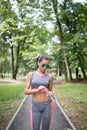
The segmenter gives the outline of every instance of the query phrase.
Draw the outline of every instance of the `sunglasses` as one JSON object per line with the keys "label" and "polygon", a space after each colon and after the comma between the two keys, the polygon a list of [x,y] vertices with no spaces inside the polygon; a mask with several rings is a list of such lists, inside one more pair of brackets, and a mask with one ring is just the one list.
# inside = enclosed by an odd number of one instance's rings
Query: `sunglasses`
{"label": "sunglasses", "polygon": [[50,68],[49,64],[42,64],[41,67],[44,68],[45,67],[46,68]]}

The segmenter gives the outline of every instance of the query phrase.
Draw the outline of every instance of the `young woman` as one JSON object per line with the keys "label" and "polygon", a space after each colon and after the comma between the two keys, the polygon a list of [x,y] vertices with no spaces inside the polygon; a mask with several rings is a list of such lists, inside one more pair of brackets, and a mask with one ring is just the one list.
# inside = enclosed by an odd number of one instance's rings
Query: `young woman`
{"label": "young woman", "polygon": [[25,90],[25,94],[27,95],[31,95],[32,93],[32,101],[30,109],[30,126],[31,130],[40,130],[40,123],[42,122],[42,128],[41,130],[49,130],[49,127],[52,113],[53,109],[53,104],[50,99],[51,98],[49,97],[53,95],[52,88],[53,80],[52,76],[49,75],[46,71],[47,68],[49,68],[49,58],[47,56],[43,55],[42,55],[37,58],[37,70],[31,73],[28,73],[26,83]]}

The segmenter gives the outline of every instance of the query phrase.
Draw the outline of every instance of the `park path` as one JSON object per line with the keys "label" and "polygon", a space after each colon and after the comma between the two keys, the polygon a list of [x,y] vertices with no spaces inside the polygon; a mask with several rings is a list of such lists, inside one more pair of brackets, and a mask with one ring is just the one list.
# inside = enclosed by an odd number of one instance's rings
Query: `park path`
{"label": "park path", "polygon": [[[12,119],[8,125],[6,129],[7,130],[30,130],[29,125],[29,120],[30,122],[29,115],[29,109],[31,101],[31,96],[25,96],[25,97],[22,103]],[[54,113],[52,117],[50,128],[50,130],[76,130],[75,128],[69,119],[66,115],[63,110],[58,103],[59,102],[55,103],[54,101],[55,110]]]}

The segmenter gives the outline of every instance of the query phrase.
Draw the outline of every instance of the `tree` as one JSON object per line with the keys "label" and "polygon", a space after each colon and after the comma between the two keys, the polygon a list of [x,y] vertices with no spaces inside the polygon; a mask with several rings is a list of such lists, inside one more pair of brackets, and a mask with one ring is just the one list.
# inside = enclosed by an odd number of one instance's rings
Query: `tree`
{"label": "tree", "polygon": [[[6,10],[9,10],[9,13],[12,15],[8,15],[8,12],[7,14],[8,18],[6,17],[3,18],[3,12],[2,15],[2,21],[0,31],[1,29],[1,36],[4,42],[8,44],[11,50],[11,54],[12,72],[12,78],[15,79],[16,79],[20,63],[20,62],[24,61],[23,58],[23,52],[27,50],[29,52],[31,48],[29,47],[34,44],[34,46],[38,44],[38,47],[41,46],[47,42],[47,37],[49,37],[49,34],[46,32],[48,32],[45,26],[39,24],[40,20],[38,23],[38,26],[36,22],[37,21],[37,17],[34,21],[34,9],[35,9],[39,8],[36,6],[33,10],[33,4],[31,8],[30,7],[29,3],[26,1],[15,1],[16,6],[16,10],[14,10],[15,5],[14,5],[13,1],[9,1],[9,4],[6,3],[7,2],[2,3],[2,4],[4,8],[4,4],[6,5],[3,11],[4,12],[6,12]],[[30,11],[32,15],[32,17],[29,17],[28,14]],[[38,9],[37,12],[39,12]],[[9,6],[7,6],[8,4]],[[43,46],[44,48],[44,45]],[[41,50],[41,47],[40,48]],[[37,49],[36,50],[37,52]],[[41,51],[40,52],[41,54]]]}
{"label": "tree", "polygon": [[[63,70],[65,75],[66,80],[72,80],[72,74],[75,69],[78,70],[81,68],[81,70],[85,79],[86,79],[86,70],[87,66],[85,64],[87,63],[86,56],[86,51],[87,51],[85,43],[87,42],[86,36],[87,24],[86,22],[87,18],[86,14],[87,4],[82,5],[81,3],[75,3],[74,4],[72,0],[67,0],[59,2],[56,0],[47,1],[47,0],[41,1],[43,0],[31,1],[24,0],[20,1],[16,0],[15,1],[11,0],[4,1],[0,0],[1,6],[0,8],[1,14],[0,13],[1,19],[0,21],[1,23],[0,27],[1,45],[4,49],[4,45],[6,45],[7,51],[6,49],[7,57],[9,57],[9,53],[11,54],[12,68],[13,78],[16,79],[18,71],[22,70],[23,67],[24,72],[27,66],[30,71],[31,70],[35,68],[32,65],[32,60],[33,62],[35,56],[41,54],[41,53],[45,53],[52,56],[52,59],[54,62],[53,57],[55,60],[55,65],[52,61],[53,67],[54,66],[61,71],[61,66],[63,66]],[[49,24],[50,22],[53,27],[53,29],[48,29],[48,22]],[[52,39],[56,37],[54,36],[58,36],[58,41],[53,42]],[[2,49],[1,57],[3,57],[4,50]],[[78,79],[79,72],[77,70],[77,74],[76,75]],[[47,48],[50,46],[50,49]],[[23,61],[23,65],[21,64]],[[83,50],[83,52],[80,51]],[[27,61],[27,65],[26,64]]]}
{"label": "tree", "polygon": [[[67,0],[64,1],[60,3],[59,4],[57,0],[53,1],[52,0],[55,15],[56,19],[56,21],[59,33],[60,40],[61,46],[62,44],[61,48],[63,53],[63,57],[65,66],[66,78],[68,80],[72,80],[72,75],[71,68],[72,64],[76,61],[72,62],[72,60],[69,60],[72,55],[72,49],[71,51],[69,50],[70,46],[71,43],[72,45],[72,42],[74,47],[74,40],[71,39],[74,39],[78,33],[81,35],[83,34],[84,35],[86,34],[86,30],[85,30],[87,25],[86,24],[86,19],[87,17],[85,13],[86,11],[86,6],[81,4],[82,3],[73,3],[72,0],[69,1]],[[79,61],[80,67],[81,69],[85,79],[86,79],[86,75],[83,65],[84,67],[85,62],[81,62],[84,56],[84,60],[85,59],[84,54],[83,56],[79,54],[81,54],[81,50],[79,51],[79,48],[77,48],[78,51],[76,51],[80,53],[77,54],[79,55],[81,56],[77,58],[78,63]],[[80,37],[80,40],[78,36],[76,43],[77,45],[79,44],[80,46],[79,47],[81,48],[82,41]],[[85,42],[85,37],[84,40]],[[83,25],[82,23],[83,21]],[[74,57],[74,54],[73,55]]]}

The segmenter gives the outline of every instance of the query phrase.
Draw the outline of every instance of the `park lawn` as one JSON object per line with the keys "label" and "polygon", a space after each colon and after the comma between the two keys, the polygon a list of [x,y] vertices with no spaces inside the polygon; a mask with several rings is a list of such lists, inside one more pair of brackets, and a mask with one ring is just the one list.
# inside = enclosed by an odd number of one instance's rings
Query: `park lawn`
{"label": "park lawn", "polygon": [[65,83],[61,84],[57,84],[53,86],[55,88],[53,89],[57,100],[65,112],[68,116],[72,123],[73,123],[77,130],[87,130],[87,84],[73,83]]}
{"label": "park lawn", "polygon": [[10,83],[0,83],[0,130],[4,130],[6,127],[8,123],[11,119],[21,103],[24,97],[24,84]]}

